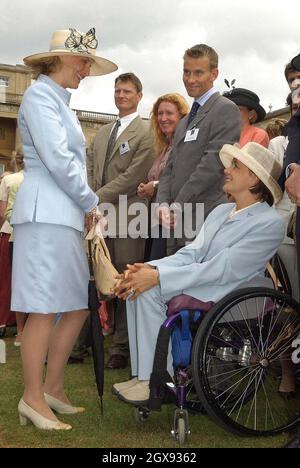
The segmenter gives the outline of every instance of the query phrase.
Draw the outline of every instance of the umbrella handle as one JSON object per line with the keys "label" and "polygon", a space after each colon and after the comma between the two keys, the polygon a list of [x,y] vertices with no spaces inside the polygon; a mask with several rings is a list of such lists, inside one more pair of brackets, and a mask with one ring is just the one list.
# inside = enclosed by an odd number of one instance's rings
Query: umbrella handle
{"label": "umbrella handle", "polygon": [[88,240],[88,262],[89,268],[90,278],[94,278],[94,272],[92,258],[92,241],[90,240]]}

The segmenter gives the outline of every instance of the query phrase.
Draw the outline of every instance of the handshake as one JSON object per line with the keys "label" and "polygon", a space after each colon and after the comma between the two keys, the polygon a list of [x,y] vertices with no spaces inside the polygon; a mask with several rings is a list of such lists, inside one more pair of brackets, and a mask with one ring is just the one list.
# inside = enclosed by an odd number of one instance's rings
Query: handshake
{"label": "handshake", "polygon": [[132,265],[128,264],[126,269],[123,273],[116,276],[117,282],[114,288],[114,294],[119,298],[125,300],[129,297],[131,301],[135,300],[140,294],[152,288],[159,284],[159,272],[157,269],[146,263],[136,263]]}

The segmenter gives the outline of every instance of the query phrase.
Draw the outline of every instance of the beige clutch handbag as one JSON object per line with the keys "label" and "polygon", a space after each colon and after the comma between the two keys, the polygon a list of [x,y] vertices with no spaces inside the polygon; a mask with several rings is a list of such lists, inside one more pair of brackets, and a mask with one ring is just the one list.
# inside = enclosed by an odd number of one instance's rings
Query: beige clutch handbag
{"label": "beige clutch handbag", "polygon": [[114,296],[113,289],[117,282],[116,275],[118,275],[118,272],[114,266],[111,261],[111,257],[104,239],[101,234],[101,231],[97,230],[97,226],[95,224],[84,239],[91,242],[91,254],[93,266],[96,287],[101,294],[105,296]]}

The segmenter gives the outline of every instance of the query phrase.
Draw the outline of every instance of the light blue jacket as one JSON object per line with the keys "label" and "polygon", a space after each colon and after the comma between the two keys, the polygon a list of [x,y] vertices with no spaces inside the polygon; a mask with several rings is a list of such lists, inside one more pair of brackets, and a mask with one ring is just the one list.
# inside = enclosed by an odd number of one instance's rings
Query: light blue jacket
{"label": "light blue jacket", "polygon": [[177,295],[186,294],[203,301],[217,301],[242,284],[258,276],[263,276],[266,264],[276,252],[285,235],[285,227],[284,222],[274,209],[264,202],[252,206],[238,213],[231,220],[228,215],[236,204],[230,203],[220,205],[209,214],[200,232],[194,241],[171,256],[162,259],[148,262],[158,267],[160,276],[161,291],[166,301]]}
{"label": "light blue jacket", "polygon": [[99,201],[97,195],[88,187],[86,169],[86,156],[85,139],[79,122],[74,111],[69,108],[71,94],[48,77],[44,75],[40,75],[35,83],[25,92],[18,116],[18,123],[22,139],[25,165],[24,180],[17,195],[11,220],[12,225],[34,221],[68,226],[80,231],[84,230],[84,213],[89,211],[95,207]]}

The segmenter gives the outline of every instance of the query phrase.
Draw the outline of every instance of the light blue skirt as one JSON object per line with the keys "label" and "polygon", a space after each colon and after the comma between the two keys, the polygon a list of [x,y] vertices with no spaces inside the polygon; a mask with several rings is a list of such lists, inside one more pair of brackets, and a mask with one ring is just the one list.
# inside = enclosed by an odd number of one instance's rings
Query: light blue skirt
{"label": "light blue skirt", "polygon": [[14,240],[12,282],[12,295],[11,310],[15,311],[33,313],[58,313],[84,309],[88,309],[88,289],[89,273],[87,259],[83,247],[82,233],[70,227],[60,225],[31,222],[14,226]]}

